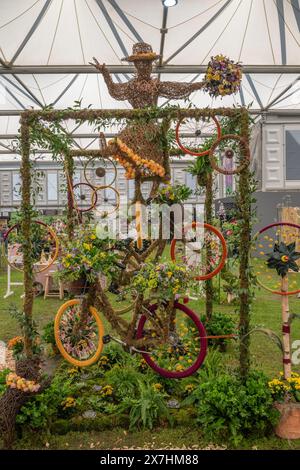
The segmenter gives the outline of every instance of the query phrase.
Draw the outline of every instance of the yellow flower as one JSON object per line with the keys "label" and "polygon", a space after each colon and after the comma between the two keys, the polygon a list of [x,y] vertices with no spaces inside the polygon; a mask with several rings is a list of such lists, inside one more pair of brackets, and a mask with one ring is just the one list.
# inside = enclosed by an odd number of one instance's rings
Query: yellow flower
{"label": "yellow flower", "polygon": [[102,394],[106,396],[111,396],[113,393],[113,387],[109,385],[105,385],[101,391],[101,395]]}
{"label": "yellow flower", "polygon": [[152,385],[153,389],[158,392],[163,388],[161,384],[160,383],[156,383]]}
{"label": "yellow flower", "polygon": [[76,405],[76,399],[72,397],[68,397],[62,402],[61,403],[61,404],[63,407],[65,409],[73,407],[77,406]]}
{"label": "yellow flower", "polygon": [[195,385],[193,384],[187,384],[185,387],[185,391],[189,393],[193,391],[195,389]]}
{"label": "yellow flower", "polygon": [[85,250],[90,251],[92,248],[92,244],[87,243],[83,243],[83,246]]}

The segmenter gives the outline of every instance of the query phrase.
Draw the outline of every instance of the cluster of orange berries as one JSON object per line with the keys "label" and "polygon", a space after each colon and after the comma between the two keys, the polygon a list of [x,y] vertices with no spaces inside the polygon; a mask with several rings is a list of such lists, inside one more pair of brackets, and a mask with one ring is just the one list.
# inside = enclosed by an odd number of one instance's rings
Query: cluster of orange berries
{"label": "cluster of orange berries", "polygon": [[[161,165],[157,163],[152,160],[148,160],[141,157],[133,152],[121,139],[117,138],[116,142],[120,150],[124,153],[128,155],[128,156],[135,166],[141,166],[145,168],[145,170],[150,170],[150,172],[161,177],[165,176],[165,170]],[[118,155],[116,158],[123,167],[127,170],[125,175],[127,179],[135,178],[135,170],[133,167],[133,165],[124,158],[123,158]]]}
{"label": "cluster of orange berries", "polygon": [[33,381],[27,380],[26,379],[19,376],[15,373],[9,373],[6,378],[6,385],[11,388],[20,390],[24,392],[36,392],[40,389],[40,385]]}

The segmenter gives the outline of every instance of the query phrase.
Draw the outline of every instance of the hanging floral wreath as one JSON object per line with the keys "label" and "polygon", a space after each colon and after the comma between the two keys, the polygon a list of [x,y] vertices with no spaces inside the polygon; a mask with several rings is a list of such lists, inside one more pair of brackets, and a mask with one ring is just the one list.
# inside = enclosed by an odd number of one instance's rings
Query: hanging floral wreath
{"label": "hanging floral wreath", "polygon": [[212,57],[208,65],[204,81],[205,82],[204,89],[207,92],[213,97],[230,95],[238,92],[240,88],[242,76],[242,67],[240,63],[236,63],[223,55],[216,55],[218,56]]}

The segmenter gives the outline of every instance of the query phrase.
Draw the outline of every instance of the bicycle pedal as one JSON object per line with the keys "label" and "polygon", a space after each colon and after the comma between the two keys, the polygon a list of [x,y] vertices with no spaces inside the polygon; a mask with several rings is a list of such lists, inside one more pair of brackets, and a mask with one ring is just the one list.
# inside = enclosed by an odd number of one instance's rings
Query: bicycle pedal
{"label": "bicycle pedal", "polygon": [[103,345],[104,344],[108,344],[111,340],[111,339],[110,335],[104,335],[102,338]]}

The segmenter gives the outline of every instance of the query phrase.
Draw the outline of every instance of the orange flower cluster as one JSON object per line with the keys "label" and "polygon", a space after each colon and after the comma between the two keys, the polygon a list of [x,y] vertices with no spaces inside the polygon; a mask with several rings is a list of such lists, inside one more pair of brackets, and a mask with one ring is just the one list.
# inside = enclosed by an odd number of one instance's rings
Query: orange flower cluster
{"label": "orange flower cluster", "polygon": [[129,179],[134,179],[136,174],[135,169],[134,169],[132,164],[126,160],[126,158],[119,156],[121,155],[116,155],[116,161],[122,165],[125,169],[126,170],[125,175],[126,178]]}
{"label": "orange flower cluster", "polygon": [[129,162],[124,158],[117,154],[116,160],[123,165],[126,170],[126,174],[125,175],[127,179],[135,178],[135,173],[134,166],[143,167],[145,171],[149,170],[153,174],[163,177],[165,174],[165,169],[161,165],[157,163],[152,160],[148,160],[143,158],[136,154],[120,139],[116,137],[116,142],[120,150],[127,155],[132,162],[133,163]]}
{"label": "orange flower cluster", "polygon": [[10,340],[9,339],[8,345],[8,349],[12,350],[17,344],[22,343],[23,345],[24,341],[22,336],[17,336],[15,337]]}
{"label": "orange flower cluster", "polygon": [[19,376],[15,373],[9,373],[6,378],[6,385],[11,388],[20,390],[24,392],[38,392],[40,388],[40,385],[33,381],[27,380],[26,379]]}

